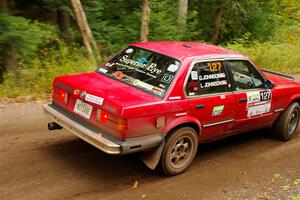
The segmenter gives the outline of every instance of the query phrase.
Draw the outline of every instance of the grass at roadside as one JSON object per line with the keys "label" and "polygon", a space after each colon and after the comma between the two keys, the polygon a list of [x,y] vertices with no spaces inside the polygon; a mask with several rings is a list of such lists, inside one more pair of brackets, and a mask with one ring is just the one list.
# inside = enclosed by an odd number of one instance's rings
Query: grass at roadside
{"label": "grass at roadside", "polygon": [[25,96],[31,94],[38,96],[40,96],[46,93],[51,93],[51,85],[54,77],[61,75],[78,73],[82,72],[93,71],[97,68],[93,66],[93,62],[89,60],[83,56],[75,58],[62,62],[54,60],[47,63],[42,63],[38,60],[34,61],[32,66],[25,69],[20,70],[19,77],[12,73],[9,73],[6,75],[4,83],[0,85],[0,98],[6,98],[8,97],[13,98],[19,96]]}
{"label": "grass at roadside", "polygon": [[300,194],[298,194],[298,195],[293,197],[292,200],[300,200]]}
{"label": "grass at roadside", "polygon": [[300,73],[300,42],[291,43],[287,43],[273,44],[267,42],[265,43],[253,43],[249,45],[245,45],[237,43],[233,44],[229,44],[225,47],[230,49],[241,53],[251,58],[258,66],[285,73],[291,74]]}

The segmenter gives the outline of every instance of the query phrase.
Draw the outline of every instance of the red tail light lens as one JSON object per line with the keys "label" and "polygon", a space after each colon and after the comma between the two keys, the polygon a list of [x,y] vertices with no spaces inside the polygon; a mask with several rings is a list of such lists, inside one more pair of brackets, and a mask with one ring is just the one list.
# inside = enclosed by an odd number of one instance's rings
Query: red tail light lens
{"label": "red tail light lens", "polygon": [[98,109],[97,112],[97,118],[96,116],[97,120],[98,120],[103,123],[106,124],[108,120],[108,112],[104,110]]}
{"label": "red tail light lens", "polygon": [[61,91],[60,89],[59,94],[60,101],[66,104],[68,103],[68,93],[62,90]]}
{"label": "red tail light lens", "polygon": [[104,123],[106,123],[108,119],[108,113],[107,112],[102,110],[100,116],[100,121]]}
{"label": "red tail light lens", "polygon": [[104,110],[98,109],[97,112],[96,119],[100,122],[101,122],[106,125],[119,131],[125,131],[127,128],[127,120],[125,119],[120,118],[111,114]]}

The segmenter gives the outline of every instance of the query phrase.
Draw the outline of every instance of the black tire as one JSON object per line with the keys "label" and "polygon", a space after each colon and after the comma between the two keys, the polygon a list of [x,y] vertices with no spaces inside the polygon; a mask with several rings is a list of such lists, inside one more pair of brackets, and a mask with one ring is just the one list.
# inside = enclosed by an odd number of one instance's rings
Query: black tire
{"label": "black tire", "polygon": [[176,130],[167,137],[165,146],[163,150],[160,163],[161,163],[161,167],[164,173],[168,176],[176,175],[181,173],[185,171],[189,166],[194,159],[197,152],[198,144],[198,137],[196,132],[193,128],[189,127],[184,127]]}
{"label": "black tire", "polygon": [[299,122],[300,108],[299,104],[295,102],[295,103],[290,104],[288,108],[281,114],[275,122],[273,126],[273,133],[274,137],[282,141],[287,141],[291,139],[296,135]]}

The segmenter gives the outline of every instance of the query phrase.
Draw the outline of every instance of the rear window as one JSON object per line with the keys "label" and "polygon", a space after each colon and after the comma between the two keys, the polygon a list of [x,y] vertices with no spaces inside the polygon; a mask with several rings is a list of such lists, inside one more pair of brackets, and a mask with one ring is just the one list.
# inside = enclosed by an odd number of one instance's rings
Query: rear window
{"label": "rear window", "polygon": [[149,93],[162,97],[164,96],[172,82],[180,66],[180,62],[173,58],[150,51],[143,49],[135,47],[128,47],[117,55],[104,65],[97,69],[97,72],[121,81],[140,89]]}
{"label": "rear window", "polygon": [[186,94],[189,96],[196,96],[205,94],[209,94],[220,93],[229,91],[226,72],[225,73],[224,63],[221,61],[210,61],[208,62],[201,62],[195,63],[189,75],[189,77],[186,86]]}

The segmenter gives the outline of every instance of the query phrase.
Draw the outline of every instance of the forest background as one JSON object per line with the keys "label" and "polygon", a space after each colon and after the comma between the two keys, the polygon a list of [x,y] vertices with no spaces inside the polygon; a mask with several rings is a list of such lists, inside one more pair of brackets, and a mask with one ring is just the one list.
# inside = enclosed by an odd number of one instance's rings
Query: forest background
{"label": "forest background", "polygon": [[240,52],[254,60],[258,66],[291,74],[300,73],[300,0],[163,0],[81,0],[88,23],[92,31],[95,56],[91,56],[84,43],[78,27],[78,20],[72,6],[72,0],[0,0],[0,98],[13,97],[32,94],[39,96],[50,93],[52,79],[58,75],[95,70],[97,66],[106,61],[114,54],[132,42],[144,40],[155,41],[172,40],[179,41],[195,41],[214,44]]}

